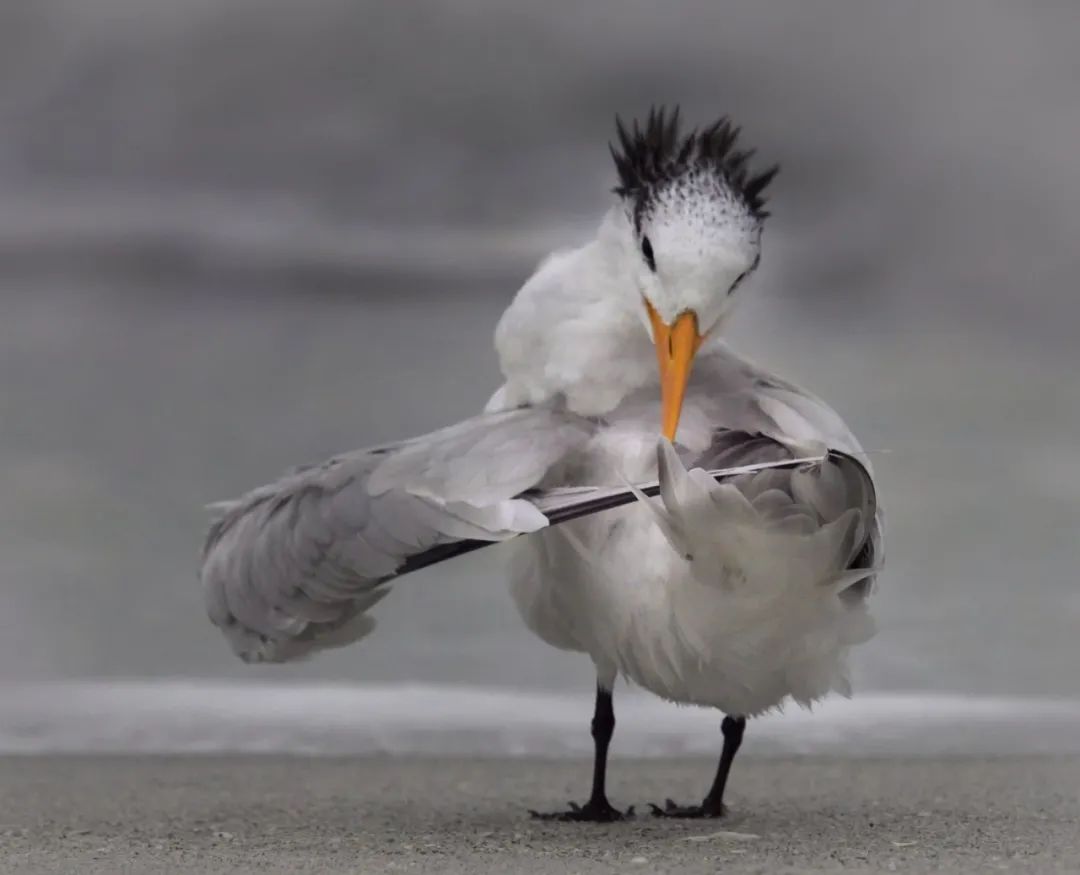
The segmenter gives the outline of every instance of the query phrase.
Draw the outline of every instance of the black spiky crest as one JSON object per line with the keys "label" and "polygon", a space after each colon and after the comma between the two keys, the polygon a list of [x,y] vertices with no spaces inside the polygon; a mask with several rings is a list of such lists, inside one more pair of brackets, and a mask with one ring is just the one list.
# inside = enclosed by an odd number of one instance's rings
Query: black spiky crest
{"label": "black spiky crest", "polygon": [[643,129],[636,119],[629,129],[616,115],[616,128],[619,145],[608,144],[618,172],[620,183],[614,190],[620,196],[633,198],[638,202],[634,214],[639,215],[649,193],[662,183],[695,168],[709,170],[719,175],[734,195],[743,203],[754,218],[761,220],[770,215],[764,208],[766,201],[764,190],[779,171],[779,165],[774,165],[759,173],[753,174],[748,166],[754,150],[741,151],[735,148],[740,131],[726,115],[702,130],[695,129],[685,136],[680,134],[679,109],[677,105],[669,115],[664,107],[651,109]]}

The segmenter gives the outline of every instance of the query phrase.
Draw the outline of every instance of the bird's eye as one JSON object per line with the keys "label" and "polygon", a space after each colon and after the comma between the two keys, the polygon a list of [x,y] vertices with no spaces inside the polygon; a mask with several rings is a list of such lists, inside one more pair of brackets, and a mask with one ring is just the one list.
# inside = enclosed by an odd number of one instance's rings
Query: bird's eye
{"label": "bird's eye", "polygon": [[653,249],[650,241],[648,237],[642,237],[641,244],[641,250],[647,264],[651,271],[656,272],[656,266]]}
{"label": "bird's eye", "polygon": [[735,292],[737,288],[749,274],[752,270],[748,270],[741,273],[730,287],[728,291],[729,295]]}
{"label": "bird's eye", "polygon": [[751,266],[741,274],[737,278],[728,290],[728,295],[732,294],[748,275],[752,273],[758,266],[760,262],[761,256],[759,252]]}

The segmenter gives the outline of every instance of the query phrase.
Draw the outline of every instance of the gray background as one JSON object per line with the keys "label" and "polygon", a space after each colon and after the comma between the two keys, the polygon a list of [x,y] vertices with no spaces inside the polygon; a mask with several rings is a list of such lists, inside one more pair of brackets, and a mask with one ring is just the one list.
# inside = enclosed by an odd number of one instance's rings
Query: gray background
{"label": "gray background", "polygon": [[238,664],[203,615],[195,576],[206,502],[235,494],[300,461],[437,427],[478,409],[499,381],[489,336],[502,309],[542,253],[586,236],[609,203],[611,118],[675,100],[695,122],[731,112],[766,159],[781,161],[762,268],[732,333],[736,346],[829,399],[873,451],[890,520],[889,565],[876,600],[882,633],[855,658],[862,689],[1079,695],[1080,388],[1077,373],[1080,92],[1080,16],[1074,2],[761,2],[691,3],[306,0],[37,0],[0,7],[0,680],[173,675],[446,682],[587,690],[592,674],[582,659],[553,652],[522,630],[498,576],[499,550],[404,580],[379,610],[381,629],[361,646],[293,667],[254,670]]}

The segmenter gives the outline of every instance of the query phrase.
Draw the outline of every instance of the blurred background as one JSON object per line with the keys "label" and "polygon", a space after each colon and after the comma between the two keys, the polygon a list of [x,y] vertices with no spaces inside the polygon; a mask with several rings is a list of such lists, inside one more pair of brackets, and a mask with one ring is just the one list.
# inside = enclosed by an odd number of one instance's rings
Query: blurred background
{"label": "blurred background", "polygon": [[453,684],[508,694],[590,693],[588,660],[553,651],[523,630],[500,578],[500,547],[403,580],[378,610],[380,629],[362,645],[292,667],[244,667],[205,618],[196,575],[207,502],[235,495],[304,460],[429,430],[478,410],[500,381],[490,333],[512,294],[546,251],[587,237],[610,203],[612,117],[678,101],[692,124],[730,112],[766,161],[780,160],[763,262],[731,334],[736,347],[831,401],[872,451],[889,517],[888,568],[875,599],[881,634],[853,658],[860,692],[1079,698],[1080,382],[1077,377],[1080,95],[1075,2],[908,2],[566,2],[286,0],[37,0],[0,6],[0,680],[24,692],[55,681],[190,678],[266,683]]}

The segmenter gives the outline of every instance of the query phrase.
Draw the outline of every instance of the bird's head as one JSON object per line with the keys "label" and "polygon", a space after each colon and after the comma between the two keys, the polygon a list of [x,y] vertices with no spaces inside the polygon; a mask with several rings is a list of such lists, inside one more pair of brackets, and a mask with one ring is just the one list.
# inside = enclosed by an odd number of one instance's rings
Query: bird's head
{"label": "bird's head", "polygon": [[636,121],[629,127],[616,119],[618,144],[610,146],[620,180],[615,190],[623,204],[632,236],[630,255],[636,287],[629,290],[638,300],[642,320],[656,347],[661,376],[663,434],[674,440],[693,357],[703,341],[730,310],[736,288],[756,267],[760,259],[760,237],[765,213],[763,191],[779,169],[775,166],[756,174],[748,168],[752,152],[737,149],[738,130],[726,117],[705,128],[682,135],[677,110],[669,114],[662,109],[651,111],[643,127]]}

